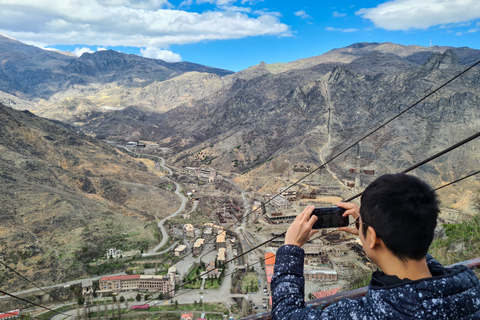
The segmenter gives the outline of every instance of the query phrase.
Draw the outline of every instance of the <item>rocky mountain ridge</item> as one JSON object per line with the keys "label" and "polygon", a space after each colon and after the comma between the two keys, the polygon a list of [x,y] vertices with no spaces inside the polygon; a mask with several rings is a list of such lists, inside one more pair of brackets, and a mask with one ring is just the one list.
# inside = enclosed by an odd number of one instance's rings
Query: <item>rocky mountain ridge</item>
{"label": "rocky mountain ridge", "polygon": [[208,67],[201,65],[187,62],[169,63],[161,60],[145,58],[131,54],[126,54],[110,50],[99,51],[92,53],[85,53],[79,58],[49,50],[45,50],[32,46],[24,44],[14,39],[0,35],[0,91],[18,96],[25,99],[48,99],[54,94],[76,86],[94,85],[110,83],[114,82],[129,87],[143,87],[155,81],[161,81],[173,78],[187,72],[201,72],[225,75],[232,73],[226,70]]}
{"label": "rocky mountain ridge", "polygon": [[[82,118],[83,129],[105,138],[121,140],[146,139],[176,149],[174,161],[181,165],[210,165],[226,171],[244,172],[274,157],[276,162],[303,163],[315,166],[334,155],[355,138],[363,135],[453,77],[465,68],[462,64],[473,56],[480,56],[478,51],[469,49],[470,55],[460,59],[453,49],[440,53],[433,53],[420,65],[375,50],[347,64],[321,63],[310,68],[296,69],[278,73],[268,73],[268,65],[262,64],[243,71],[243,75],[230,75],[231,85],[216,93],[187,106],[180,106],[163,114],[132,107],[117,111]],[[363,143],[363,166],[369,166],[385,173],[399,171],[422,159],[425,155],[460,140],[473,133],[480,125],[478,84],[480,80],[479,68],[475,68],[377,134]],[[472,152],[453,154],[440,163],[427,165],[418,171],[435,184],[450,181],[455,177],[467,173],[478,165],[478,160]],[[293,165],[267,164],[249,174],[253,177],[271,176],[272,171],[285,176]],[[355,164],[355,150],[334,163],[343,179],[348,179],[348,168]],[[246,187],[262,188],[259,184],[246,182]],[[421,54],[409,54],[409,60]],[[453,168],[459,161],[465,166]],[[386,60],[390,63],[390,68],[384,68]]]}

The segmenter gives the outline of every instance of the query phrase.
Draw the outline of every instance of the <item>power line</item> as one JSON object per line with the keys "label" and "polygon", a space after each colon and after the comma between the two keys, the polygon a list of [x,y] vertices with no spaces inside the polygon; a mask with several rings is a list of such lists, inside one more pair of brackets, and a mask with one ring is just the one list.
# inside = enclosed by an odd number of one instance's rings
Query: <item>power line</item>
{"label": "power line", "polygon": [[6,264],[2,261],[0,261],[0,265],[1,264],[13,272],[20,277],[36,287],[45,293],[49,295],[50,295],[49,293],[42,288],[37,285],[33,282],[23,276],[15,270]]}
{"label": "power line", "polygon": [[7,292],[0,290],[0,293],[7,295],[16,299],[41,308],[54,312],[58,314],[64,315],[70,317],[70,315],[57,311],[41,305],[27,300],[11,294]]}
{"label": "power line", "polygon": [[[445,149],[418,163],[400,172],[403,173],[407,173],[421,166],[422,165],[427,163],[434,159],[439,157],[471,141],[480,136],[480,132],[477,132],[471,136],[457,143],[452,146]],[[362,192],[354,196],[345,200],[345,202],[349,202],[354,199],[362,195],[364,193]]]}
{"label": "power line", "polygon": [[[357,144],[381,129],[423,101],[437,92],[444,87],[464,74],[473,68],[477,65],[480,64],[480,60],[479,60],[470,66],[465,69],[426,95],[415,102],[411,105],[388,120],[372,131],[365,135],[361,138],[352,144],[339,153],[334,156],[303,177],[286,188],[287,189],[295,186],[308,177],[317,171],[323,168],[328,164],[346,152]],[[243,222],[243,220],[248,216],[246,214],[242,219],[226,229],[226,231],[233,227],[233,225]],[[269,199],[266,203],[267,204],[282,194],[278,193]],[[419,166],[433,159],[433,155],[432,157],[423,161]],[[350,201],[361,195],[361,193],[345,201],[347,202]],[[178,261],[181,261],[185,258],[191,254],[188,253]],[[249,215],[250,215],[260,208],[255,209]],[[205,241],[207,242],[213,239],[213,237]],[[279,236],[270,239],[273,240],[279,237]],[[214,249],[204,255],[216,250]],[[449,151],[445,151],[445,153]],[[441,155],[437,155],[437,157]]]}

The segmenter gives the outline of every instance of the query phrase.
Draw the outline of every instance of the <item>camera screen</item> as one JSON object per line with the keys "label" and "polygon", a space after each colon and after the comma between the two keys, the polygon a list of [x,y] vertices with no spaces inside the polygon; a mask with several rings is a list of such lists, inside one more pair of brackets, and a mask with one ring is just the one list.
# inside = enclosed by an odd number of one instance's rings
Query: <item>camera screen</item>
{"label": "camera screen", "polygon": [[348,226],[349,222],[348,216],[342,218],[342,215],[345,211],[345,209],[335,206],[331,207],[315,208],[312,214],[317,216],[318,218],[313,227],[313,229],[329,228],[340,227]]}

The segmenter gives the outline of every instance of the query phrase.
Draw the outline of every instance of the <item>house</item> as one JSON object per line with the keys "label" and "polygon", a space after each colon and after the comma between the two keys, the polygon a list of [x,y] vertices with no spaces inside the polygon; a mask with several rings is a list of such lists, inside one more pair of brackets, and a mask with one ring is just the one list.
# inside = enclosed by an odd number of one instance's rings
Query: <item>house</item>
{"label": "house", "polygon": [[191,313],[187,313],[189,314],[182,314],[181,316],[181,320],[193,320],[193,314]]}
{"label": "house", "polygon": [[222,248],[226,248],[226,233],[227,232],[223,231],[218,235],[217,234],[216,243],[216,249]]}
{"label": "house", "polygon": [[226,249],[222,247],[218,249],[217,260],[219,262],[223,264],[224,262],[225,264],[226,256],[226,251],[225,253]]}
{"label": "house", "polygon": [[184,228],[185,234],[188,238],[194,238],[195,236],[195,230],[192,224],[185,224],[183,228]]}
{"label": "house", "polygon": [[213,272],[213,274],[214,276],[218,274],[218,270],[215,266],[215,261],[211,261],[210,264],[209,263],[206,269],[206,272],[209,273]]}
{"label": "house", "polygon": [[167,274],[170,278],[171,285],[174,287],[177,281],[179,281],[178,277],[176,277],[177,270],[176,267],[173,266],[168,269],[168,273]]}
{"label": "house", "polygon": [[187,246],[185,245],[180,245],[173,251],[175,252],[175,256],[180,257],[178,256],[182,255],[186,253],[186,250]]}
{"label": "house", "polygon": [[107,250],[107,259],[112,258],[117,258],[121,257],[122,253],[122,250],[116,250],[115,248],[111,248]]}
{"label": "house", "polygon": [[9,311],[2,313],[0,313],[0,319],[17,319],[19,318],[20,310],[18,309],[10,311]]}
{"label": "house", "polygon": [[196,240],[193,246],[193,255],[196,256],[200,255],[203,249],[204,245],[204,243],[205,239],[201,238],[200,238]]}
{"label": "house", "polygon": [[87,295],[93,294],[93,281],[91,280],[83,280],[82,283],[82,293],[84,296]]}

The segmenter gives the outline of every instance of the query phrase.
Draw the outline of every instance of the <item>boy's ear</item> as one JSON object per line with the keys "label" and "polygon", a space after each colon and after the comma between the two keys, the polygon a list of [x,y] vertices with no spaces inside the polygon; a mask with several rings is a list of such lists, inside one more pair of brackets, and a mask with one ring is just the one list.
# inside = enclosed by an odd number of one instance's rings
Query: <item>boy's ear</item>
{"label": "boy's ear", "polygon": [[366,238],[368,239],[369,247],[370,249],[374,249],[376,246],[380,245],[381,239],[377,237],[375,229],[373,227],[369,226]]}

